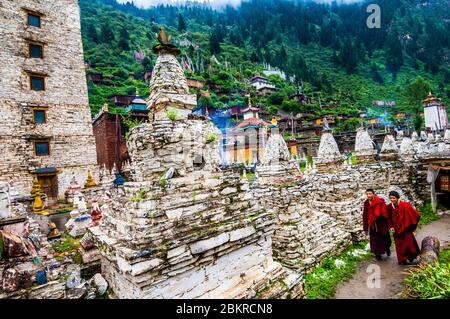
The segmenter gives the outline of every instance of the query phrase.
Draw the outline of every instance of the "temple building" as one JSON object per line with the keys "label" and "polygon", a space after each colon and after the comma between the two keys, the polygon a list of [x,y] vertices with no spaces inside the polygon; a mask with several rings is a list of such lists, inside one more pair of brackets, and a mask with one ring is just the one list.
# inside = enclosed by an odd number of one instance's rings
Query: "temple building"
{"label": "temple building", "polygon": [[89,169],[97,176],[95,141],[92,129],[86,80],[80,25],[78,0],[17,0],[1,2],[0,31],[2,46],[0,53],[0,74],[2,74],[0,88],[0,146],[2,150],[2,159],[0,163],[0,181],[13,181],[19,194],[29,194],[32,187],[34,175],[36,175],[51,204],[62,197],[74,173],[80,183],[85,180]]}
{"label": "temple building", "polygon": [[203,89],[205,85],[204,81],[192,78],[187,78],[187,83],[189,87],[189,88],[198,89]]}
{"label": "temple building", "polygon": [[125,109],[125,114],[132,116],[134,118],[140,118],[144,119],[144,120],[148,118],[148,111],[146,102],[140,97],[139,92],[140,91],[136,90],[136,94],[131,102]]}
{"label": "temple building", "polygon": [[257,93],[261,95],[265,95],[270,94],[276,91],[276,89],[275,85],[269,83],[269,81],[266,77],[256,76],[251,79],[250,84],[252,86],[256,89]]}
{"label": "temple building", "polygon": [[445,106],[440,99],[436,97],[430,92],[426,99],[423,102],[425,122],[425,127],[434,130],[443,130],[447,127],[448,123],[448,119],[446,110]]}
{"label": "temple building", "polygon": [[268,129],[277,127],[276,119],[271,123],[269,123],[260,118],[260,109],[251,105],[251,104],[245,109],[241,111],[243,115],[243,120],[227,133],[226,142],[224,145],[224,162],[228,164],[235,163],[242,163],[253,164],[261,161],[264,153],[266,143],[269,133]]}

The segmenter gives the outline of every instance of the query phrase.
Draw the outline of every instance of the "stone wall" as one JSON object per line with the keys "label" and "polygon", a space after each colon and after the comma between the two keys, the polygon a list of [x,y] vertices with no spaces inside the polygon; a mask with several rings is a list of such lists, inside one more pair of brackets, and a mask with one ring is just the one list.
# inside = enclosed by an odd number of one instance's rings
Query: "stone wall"
{"label": "stone wall", "polygon": [[[80,177],[87,173],[87,169],[94,169],[97,163],[96,158],[95,141],[93,136],[86,84],[80,28],[79,12],[77,0],[20,0],[18,1],[2,1],[0,8],[0,37],[3,41],[0,57],[0,72],[2,76],[0,80],[0,146],[3,151],[3,157],[0,163],[0,180],[7,180],[12,177],[20,193],[27,194],[31,187],[35,170],[44,167],[54,167],[58,169],[58,185],[59,195],[61,199],[73,172]],[[34,156],[33,143],[35,139],[48,139],[50,144],[50,156]],[[29,72],[45,75],[45,91],[36,91],[30,90]],[[29,42],[39,42],[44,46],[42,59],[28,57],[28,46]],[[47,124],[33,124],[32,112],[35,106],[46,110]],[[27,9],[41,14],[41,28],[27,26]]]}
{"label": "stone wall", "polygon": [[157,121],[150,123],[144,123],[133,129],[127,142],[129,154],[133,163],[134,181],[157,180],[171,167],[175,169],[175,174],[179,176],[185,176],[189,173],[200,170],[208,172],[214,170],[220,163],[220,156],[217,143],[220,139],[221,134],[217,127],[209,121],[199,119],[194,120],[163,121]]}
{"label": "stone wall", "polygon": [[[276,215],[276,226],[273,238],[273,252],[275,260],[290,268],[302,271],[308,271],[325,257],[338,254],[351,243],[365,239],[362,226],[362,204],[365,199],[365,189],[374,188],[377,194],[382,197],[388,202],[388,191],[397,189],[403,198],[418,206],[422,203],[412,182],[415,171],[415,166],[406,165],[401,162],[374,162],[351,166],[344,166],[341,171],[330,173],[309,172],[301,182],[293,182],[286,184],[282,179],[278,183],[272,180],[272,185],[264,185],[250,190],[255,207],[262,207]],[[275,173],[269,168],[263,175],[269,175]],[[285,172],[284,181],[288,175],[294,173]]]}
{"label": "stone wall", "polygon": [[121,195],[108,206],[102,206],[103,220],[101,227],[90,229],[98,241],[102,255],[102,271],[118,298],[247,298],[260,296],[301,296],[303,292],[301,284],[301,275],[284,268],[272,260],[272,243],[271,238],[274,228],[274,215],[262,208],[255,208],[249,195],[247,181],[241,181],[238,175],[221,172],[191,172],[189,176],[172,178],[165,188],[150,182],[132,182],[117,190]]}

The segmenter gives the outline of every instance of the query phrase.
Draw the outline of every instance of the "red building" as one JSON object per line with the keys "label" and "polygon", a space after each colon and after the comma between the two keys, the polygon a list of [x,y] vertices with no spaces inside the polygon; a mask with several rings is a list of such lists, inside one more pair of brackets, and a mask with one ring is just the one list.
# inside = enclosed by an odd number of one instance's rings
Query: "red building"
{"label": "red building", "polygon": [[93,122],[93,130],[96,141],[97,155],[97,160],[99,165],[105,164],[107,169],[112,170],[114,163],[119,170],[120,170],[124,162],[129,161],[129,157],[125,137],[129,129],[127,125],[124,122],[124,117],[128,117],[132,120],[137,120],[140,122],[148,121],[148,112],[146,103],[136,92],[136,94],[127,106],[125,110],[125,115],[113,114],[109,112],[107,105],[105,105],[100,113],[95,118]]}
{"label": "red building", "polygon": [[125,137],[122,132],[126,130],[122,126],[121,119],[119,114],[113,114],[106,111],[101,113],[100,115],[95,118],[93,125],[93,130],[96,142],[97,155],[97,159],[99,166],[105,164],[108,170],[112,170],[115,163],[120,170],[122,163],[128,159],[128,156]]}
{"label": "red building", "polygon": [[199,80],[192,78],[187,78],[187,83],[190,88],[200,89],[204,88],[204,81]]}

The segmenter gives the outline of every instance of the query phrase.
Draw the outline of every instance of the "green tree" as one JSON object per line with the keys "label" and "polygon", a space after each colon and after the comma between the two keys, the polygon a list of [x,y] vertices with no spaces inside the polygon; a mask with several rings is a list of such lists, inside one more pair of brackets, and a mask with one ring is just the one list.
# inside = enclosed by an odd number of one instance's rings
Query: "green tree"
{"label": "green tree", "polygon": [[220,37],[221,39],[219,28],[216,26],[212,31],[209,38],[209,47],[211,54],[217,54],[221,52],[220,41]]}
{"label": "green tree", "polygon": [[89,24],[87,28],[87,35],[94,43],[98,44],[99,42],[99,38],[97,30],[93,24]]}
{"label": "green tree", "polygon": [[101,34],[100,36],[101,42],[106,43],[110,43],[113,41],[115,41],[115,37],[113,31],[112,31],[110,26],[106,24],[102,24],[101,27]]}
{"label": "green tree", "polygon": [[272,93],[269,97],[269,100],[272,105],[282,105],[283,101],[285,98],[285,94],[281,92],[274,92],[276,93]]}
{"label": "green tree", "polygon": [[420,131],[424,123],[422,116],[420,115],[422,108],[422,101],[426,98],[428,94],[431,90],[430,84],[421,77],[419,75],[412,83],[406,87],[404,94],[406,99],[406,102],[413,115],[413,123],[414,129],[418,132]]}
{"label": "green tree", "polygon": [[124,28],[123,27],[120,31],[120,36],[118,44],[119,48],[125,51],[129,51],[130,50],[129,41],[130,37],[128,31]]}
{"label": "green tree", "polygon": [[403,64],[403,53],[402,46],[401,44],[399,35],[395,32],[389,37],[387,44],[388,47],[386,51],[386,57],[387,65],[390,71],[395,74],[398,72]]}
{"label": "green tree", "polygon": [[431,89],[430,83],[426,81],[419,75],[412,83],[405,88],[404,94],[406,98],[408,105],[415,109],[422,109],[422,102],[427,96]]}
{"label": "green tree", "polygon": [[179,12],[178,19],[178,30],[181,32],[186,31],[186,25],[183,15],[180,13]]}

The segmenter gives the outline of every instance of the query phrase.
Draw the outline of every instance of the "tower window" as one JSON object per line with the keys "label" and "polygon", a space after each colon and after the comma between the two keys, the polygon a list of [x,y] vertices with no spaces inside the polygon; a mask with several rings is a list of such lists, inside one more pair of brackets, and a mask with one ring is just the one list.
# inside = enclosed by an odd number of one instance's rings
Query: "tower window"
{"label": "tower window", "polygon": [[34,110],[33,111],[33,122],[36,124],[45,124],[47,119],[46,116],[46,111],[44,110],[36,109]]}
{"label": "tower window", "polygon": [[37,44],[31,44],[30,42],[29,47],[29,57],[32,58],[43,58],[43,45]]}
{"label": "tower window", "polygon": [[39,15],[31,13],[28,13],[28,15],[27,22],[29,26],[32,26],[40,28],[41,26],[41,17]]}
{"label": "tower window", "polygon": [[30,75],[30,84],[31,90],[38,91],[44,91],[45,89],[45,80],[44,76],[32,75]]}
{"label": "tower window", "polygon": [[35,155],[38,156],[46,156],[50,155],[50,151],[49,142],[47,141],[34,141],[34,147]]}

